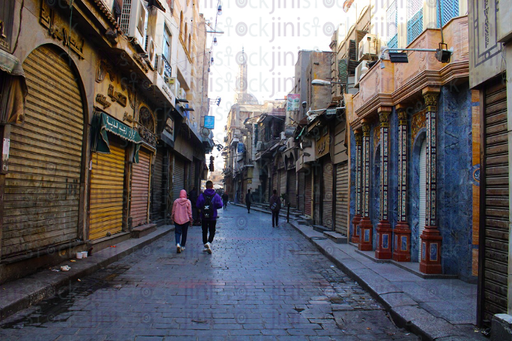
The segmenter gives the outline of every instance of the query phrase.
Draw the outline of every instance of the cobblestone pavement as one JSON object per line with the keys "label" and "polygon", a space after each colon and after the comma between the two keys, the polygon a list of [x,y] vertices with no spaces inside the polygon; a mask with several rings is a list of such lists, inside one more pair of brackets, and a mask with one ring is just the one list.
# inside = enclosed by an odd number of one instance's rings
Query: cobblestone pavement
{"label": "cobblestone pavement", "polygon": [[242,340],[419,340],[418,336],[396,327],[382,307],[356,283],[337,268],[291,227],[284,224],[279,228],[272,228],[270,215],[256,212],[248,214],[244,208],[230,206],[220,216],[212,255],[202,252],[200,227],[194,226],[189,231],[189,240],[183,253],[176,254],[173,232],[92,275],[69,285],[69,292],[59,291],[54,298],[12,316],[1,323],[0,340]]}

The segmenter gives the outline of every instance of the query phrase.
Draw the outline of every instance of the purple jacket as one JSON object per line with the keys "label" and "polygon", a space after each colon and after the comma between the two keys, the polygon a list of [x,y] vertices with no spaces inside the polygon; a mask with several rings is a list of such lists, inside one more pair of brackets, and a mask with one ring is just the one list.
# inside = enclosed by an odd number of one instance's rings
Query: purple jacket
{"label": "purple jacket", "polygon": [[[198,198],[196,205],[197,208],[202,209],[203,205],[205,204],[205,200],[204,195],[211,196],[213,196],[212,202],[213,206],[213,218],[208,220],[213,220],[217,219],[217,209],[222,208],[223,206],[222,200],[220,196],[216,193],[214,189],[206,189]],[[203,214],[201,211],[201,219],[204,219]]]}

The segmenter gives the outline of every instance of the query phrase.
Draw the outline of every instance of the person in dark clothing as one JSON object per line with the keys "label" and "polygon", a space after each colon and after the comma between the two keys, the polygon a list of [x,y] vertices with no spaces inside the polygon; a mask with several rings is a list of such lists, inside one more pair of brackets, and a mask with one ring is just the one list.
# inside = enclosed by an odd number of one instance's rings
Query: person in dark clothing
{"label": "person in dark clothing", "polygon": [[221,197],[217,194],[213,188],[213,182],[209,180],[206,183],[206,190],[199,197],[197,201],[196,206],[200,211],[202,223],[202,236],[204,247],[204,251],[210,254],[212,253],[211,244],[213,242],[216,230],[217,210],[218,209],[223,207]]}
{"label": "person in dark clothing", "polygon": [[245,200],[248,212],[249,214],[250,212],[250,210],[251,204],[253,200],[252,195],[250,191],[252,190],[248,189],[248,191],[246,195]]}
{"label": "person in dark clothing", "polygon": [[276,190],[273,190],[273,194],[270,199],[269,205],[272,213],[272,227],[279,227],[279,222],[278,224],[279,217],[279,213],[281,206],[281,201],[278,195]]}
{"label": "person in dark clothing", "polygon": [[198,216],[198,210],[196,206],[196,204],[198,197],[198,193],[196,188],[195,185],[189,193],[189,200],[191,201],[192,207],[193,222],[190,223],[193,225],[198,225],[200,222]]}
{"label": "person in dark clothing", "polygon": [[223,204],[223,209],[225,210],[227,208],[228,200],[229,197],[227,193],[225,191],[222,196]]}

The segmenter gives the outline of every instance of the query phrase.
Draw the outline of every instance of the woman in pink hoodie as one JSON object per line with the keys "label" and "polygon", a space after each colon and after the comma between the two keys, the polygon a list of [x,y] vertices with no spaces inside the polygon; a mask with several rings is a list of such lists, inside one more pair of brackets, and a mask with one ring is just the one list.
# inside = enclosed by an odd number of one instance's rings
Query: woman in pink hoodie
{"label": "woman in pink hoodie", "polygon": [[193,221],[192,212],[192,208],[191,201],[187,197],[187,192],[183,188],[180,192],[180,197],[174,201],[172,211],[171,218],[175,224],[175,237],[177,250],[177,254],[186,249],[185,248],[186,241],[189,224]]}

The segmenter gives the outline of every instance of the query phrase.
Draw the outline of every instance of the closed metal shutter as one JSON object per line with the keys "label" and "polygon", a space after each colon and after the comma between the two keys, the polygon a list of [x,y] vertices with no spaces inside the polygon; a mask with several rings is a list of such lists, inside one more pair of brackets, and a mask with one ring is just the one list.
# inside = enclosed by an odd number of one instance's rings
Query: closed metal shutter
{"label": "closed metal shutter", "polygon": [[296,183],[296,176],[295,169],[293,169],[288,171],[287,181],[288,195],[288,199],[289,197],[291,207],[297,207]]}
{"label": "closed metal shutter", "polygon": [[26,100],[25,121],[24,125],[13,125],[11,133],[9,171],[5,179],[4,213],[3,220],[2,253],[3,257],[70,241],[78,237],[83,132],[84,128],[83,115],[83,104],[76,77],[68,63],[50,48],[43,46],[33,51],[23,63],[28,89]]}
{"label": "closed metal shutter", "polygon": [[280,184],[279,182],[280,187],[279,191],[279,196],[286,194],[287,179],[286,170],[280,170],[279,172]]}
{"label": "closed metal shutter", "polygon": [[[184,173],[185,171],[185,165],[183,161],[177,157],[175,157],[173,173],[173,200],[179,198],[180,191],[184,189],[185,183],[184,185],[185,177]],[[172,205],[171,203],[171,207],[172,209]]]}
{"label": "closed metal shutter", "polygon": [[132,223],[132,227],[136,227],[148,223],[149,192],[150,167],[151,163],[151,155],[148,153],[141,150],[139,152],[139,163],[133,163],[132,168],[132,183],[130,215]]}
{"label": "closed metal shutter", "polygon": [[481,297],[483,310],[482,319],[490,321],[493,315],[497,313],[507,313],[507,294],[509,221],[509,177],[507,123],[507,108],[506,83],[500,80],[486,88],[484,115],[485,142],[484,165],[484,216],[482,220],[483,234],[482,248],[484,253],[483,270],[483,285]]}
{"label": "closed metal shutter", "polygon": [[329,161],[325,162],[324,160],[323,167],[323,186],[322,201],[323,199],[322,208],[322,222],[323,226],[327,227],[332,228],[333,218],[333,175],[333,164]]}
{"label": "closed metal shutter", "polygon": [[309,172],[305,177],[305,214],[311,217],[312,215],[312,204],[313,200],[312,185],[312,172]]}
{"label": "closed metal shutter", "polygon": [[348,175],[348,162],[344,162],[337,165],[336,168],[336,185],[335,190],[336,194],[335,223],[335,231],[346,236],[347,235],[349,200]]}
{"label": "closed metal shutter", "polygon": [[164,218],[165,208],[164,171],[164,153],[162,149],[159,149],[156,154],[153,171],[151,177],[152,188],[151,191],[151,222],[159,222]]}
{"label": "closed metal shutter", "polygon": [[125,154],[125,150],[110,142],[110,154],[96,153],[95,151],[92,156],[90,207],[90,227],[89,238],[93,240],[105,237],[109,234],[115,234],[122,231],[123,206],[124,186]]}
{"label": "closed metal shutter", "polygon": [[298,199],[298,208],[303,214],[305,211],[305,173],[303,172],[299,172],[297,176],[298,178],[298,192],[299,194]]}
{"label": "closed metal shutter", "polygon": [[314,173],[314,177],[313,198],[314,210],[313,215],[314,221],[316,225],[320,225],[322,223],[321,218],[322,220],[322,211],[321,207],[323,199],[322,196],[322,181],[323,169],[320,167],[316,167]]}

